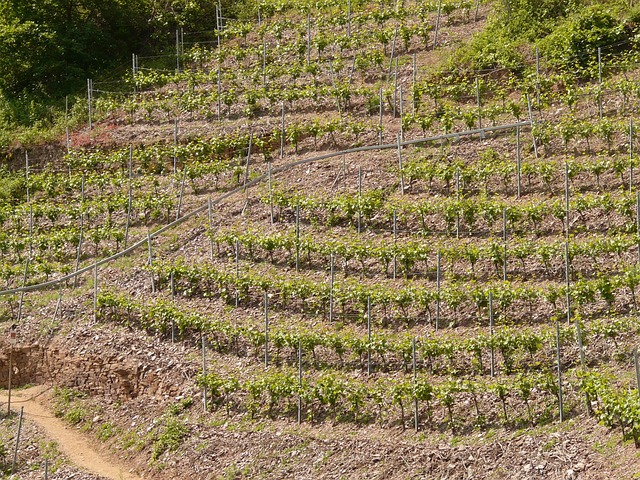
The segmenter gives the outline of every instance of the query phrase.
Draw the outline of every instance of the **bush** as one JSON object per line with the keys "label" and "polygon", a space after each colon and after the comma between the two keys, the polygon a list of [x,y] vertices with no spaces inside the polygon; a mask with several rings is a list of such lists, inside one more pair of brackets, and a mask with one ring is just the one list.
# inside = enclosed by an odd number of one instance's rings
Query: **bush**
{"label": "bush", "polygon": [[[557,29],[540,42],[541,51],[551,65],[566,71],[580,71],[592,75],[597,74],[597,49],[601,46],[615,44],[629,38],[632,31],[616,18],[608,11],[599,6],[592,6],[573,16]],[[624,48],[629,46],[622,45],[618,48]],[[608,48],[607,53],[612,53]]]}
{"label": "bush", "polygon": [[505,34],[505,30],[493,25],[474,36],[469,44],[463,46],[456,51],[450,62],[450,67],[472,70],[487,70],[497,68],[507,68],[519,72],[522,68],[524,60],[522,56],[518,51],[518,43],[512,38],[507,38]]}

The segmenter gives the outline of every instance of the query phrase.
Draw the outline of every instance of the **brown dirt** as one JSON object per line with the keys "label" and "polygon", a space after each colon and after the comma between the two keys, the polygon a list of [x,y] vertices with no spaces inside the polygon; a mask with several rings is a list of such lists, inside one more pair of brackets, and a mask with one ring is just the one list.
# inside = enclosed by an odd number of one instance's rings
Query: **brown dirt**
{"label": "brown dirt", "polygon": [[[11,400],[11,405],[13,409],[23,408],[25,418],[31,420],[42,427],[47,438],[56,442],[61,451],[68,457],[71,462],[87,472],[98,475],[102,478],[106,478],[114,480],[137,480],[141,478],[126,467],[121,465],[113,456],[99,452],[91,446],[91,438],[53,415],[49,406],[42,402],[48,389],[43,386],[36,386],[20,390],[13,390]],[[6,404],[8,400],[8,394],[4,391],[0,396],[0,402]]]}

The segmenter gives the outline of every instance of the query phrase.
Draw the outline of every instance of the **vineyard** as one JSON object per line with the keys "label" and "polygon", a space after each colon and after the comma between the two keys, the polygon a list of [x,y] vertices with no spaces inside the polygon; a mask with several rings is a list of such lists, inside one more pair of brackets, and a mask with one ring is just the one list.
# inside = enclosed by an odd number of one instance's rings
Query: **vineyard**
{"label": "vineyard", "polygon": [[640,470],[635,449],[640,447],[640,297],[640,196],[638,50],[639,10],[618,2],[584,6],[556,30],[511,47],[486,44],[508,8],[517,20],[527,3],[452,0],[352,1],[260,0],[251,20],[227,18],[219,5],[210,31],[178,32],[167,56],[137,57],[124,78],[88,81],[87,97],[75,100],[54,155],[18,150],[0,173],[0,306],[5,324],[17,324],[24,344],[125,334],[129,358],[146,374],[162,361],[155,374],[178,393],[140,396],[108,403],[70,378],[75,394],[56,412],[122,453],[151,478],[522,478],[628,478]]}

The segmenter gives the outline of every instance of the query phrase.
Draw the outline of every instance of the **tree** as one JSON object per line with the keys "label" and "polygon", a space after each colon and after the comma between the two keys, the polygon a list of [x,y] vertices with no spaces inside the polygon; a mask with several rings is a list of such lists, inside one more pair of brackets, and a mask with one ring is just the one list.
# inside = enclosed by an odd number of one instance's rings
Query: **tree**
{"label": "tree", "polygon": [[29,2],[22,0],[5,0],[0,3],[0,88],[4,96],[10,100],[33,96],[53,97],[77,91],[92,73],[111,65],[137,49],[148,36],[150,27],[146,19],[147,7],[141,2],[127,2],[118,0],[48,0]]}

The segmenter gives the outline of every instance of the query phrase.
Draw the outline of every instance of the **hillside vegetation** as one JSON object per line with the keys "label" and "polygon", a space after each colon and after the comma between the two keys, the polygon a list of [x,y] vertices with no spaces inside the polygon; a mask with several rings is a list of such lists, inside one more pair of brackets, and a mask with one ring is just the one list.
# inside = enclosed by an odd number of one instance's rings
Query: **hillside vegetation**
{"label": "hillside vegetation", "polygon": [[[153,15],[160,22],[136,33],[140,48],[153,38],[155,53],[133,57],[126,73],[105,73],[99,60],[88,100],[72,97],[70,114],[55,121],[7,119],[7,126],[30,125],[11,141],[0,189],[0,274],[5,322],[18,324],[25,341],[118,358],[120,348],[138,366],[138,379],[162,377],[155,392],[138,390],[116,402],[91,390],[79,379],[69,379],[76,392],[56,396],[57,413],[84,428],[129,459],[138,471],[162,478],[536,478],[627,478],[639,471],[640,421],[637,369],[640,208],[637,142],[639,11],[625,2],[503,1],[337,1],[265,0],[240,6],[218,5],[209,21],[220,28],[199,28],[205,6],[171,4],[183,15],[194,7],[193,17]],[[86,78],[54,75],[42,61],[42,85],[9,73],[0,86],[5,96],[44,94],[51,107]],[[157,33],[166,25],[170,41]]]}

